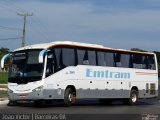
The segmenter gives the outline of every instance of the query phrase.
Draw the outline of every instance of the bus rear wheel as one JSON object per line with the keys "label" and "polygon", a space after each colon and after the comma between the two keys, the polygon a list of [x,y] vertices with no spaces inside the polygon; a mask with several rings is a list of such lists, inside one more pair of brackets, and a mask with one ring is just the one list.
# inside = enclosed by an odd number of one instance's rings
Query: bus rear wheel
{"label": "bus rear wheel", "polygon": [[71,105],[76,103],[76,97],[75,92],[72,92],[74,91],[70,88],[67,88],[65,91],[64,98],[64,102],[65,106],[71,106]]}
{"label": "bus rear wheel", "polygon": [[129,105],[136,105],[136,104],[138,100],[138,91],[134,90],[131,90],[130,97],[128,101]]}

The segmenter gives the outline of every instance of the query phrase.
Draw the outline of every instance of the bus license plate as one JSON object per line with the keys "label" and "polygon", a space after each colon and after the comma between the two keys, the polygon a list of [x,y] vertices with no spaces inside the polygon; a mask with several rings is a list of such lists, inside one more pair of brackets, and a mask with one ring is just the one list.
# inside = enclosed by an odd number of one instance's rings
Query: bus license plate
{"label": "bus license plate", "polygon": [[27,94],[26,96],[26,94],[20,94],[19,97],[21,99],[26,99]]}

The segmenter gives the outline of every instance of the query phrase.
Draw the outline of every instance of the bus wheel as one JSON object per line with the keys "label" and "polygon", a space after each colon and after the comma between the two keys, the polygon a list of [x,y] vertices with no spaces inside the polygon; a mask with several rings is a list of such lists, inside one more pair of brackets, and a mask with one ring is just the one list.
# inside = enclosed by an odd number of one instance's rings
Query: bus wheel
{"label": "bus wheel", "polygon": [[71,106],[71,105],[76,103],[76,98],[75,94],[71,88],[67,88],[65,91],[64,98],[64,102],[65,106]]}
{"label": "bus wheel", "polygon": [[136,105],[136,104],[138,100],[138,92],[135,90],[131,90],[129,101],[128,101],[130,105]]}

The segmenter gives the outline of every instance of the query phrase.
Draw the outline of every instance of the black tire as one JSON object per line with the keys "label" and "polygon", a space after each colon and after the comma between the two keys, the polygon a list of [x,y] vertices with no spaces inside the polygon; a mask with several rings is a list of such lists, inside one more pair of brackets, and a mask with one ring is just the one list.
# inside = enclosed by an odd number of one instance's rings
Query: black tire
{"label": "black tire", "polygon": [[99,103],[102,105],[108,105],[112,103],[112,100],[110,99],[99,99]]}
{"label": "black tire", "polygon": [[72,106],[70,105],[75,104],[75,98],[76,100],[75,94],[71,88],[67,88],[65,91],[64,96],[64,102],[65,106]]}
{"label": "black tire", "polygon": [[137,104],[138,100],[138,91],[134,90],[131,90],[130,95],[130,97],[128,101],[129,105],[133,105],[132,106]]}

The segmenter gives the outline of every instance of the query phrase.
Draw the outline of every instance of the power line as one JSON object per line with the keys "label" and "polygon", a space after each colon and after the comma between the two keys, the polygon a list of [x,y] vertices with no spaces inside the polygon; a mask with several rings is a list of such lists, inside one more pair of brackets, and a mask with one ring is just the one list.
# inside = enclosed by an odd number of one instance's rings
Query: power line
{"label": "power line", "polygon": [[13,27],[1,26],[0,24],[0,29],[4,29],[11,30],[22,31],[22,29],[15,28]]}
{"label": "power line", "polygon": [[11,8],[19,12],[16,13],[22,12],[20,13],[27,13],[29,11],[27,10],[26,10],[23,8],[19,6],[17,8],[17,5],[15,4],[16,3],[11,0],[4,0],[5,3],[8,4],[9,7],[13,7]]}
{"label": "power line", "polygon": [[4,3],[6,1],[0,1],[1,2],[0,6],[5,9],[13,13],[17,13],[19,12],[15,9],[13,9],[9,6]]}
{"label": "power line", "polygon": [[49,40],[47,39],[51,39],[47,36],[49,36],[47,32],[48,28],[47,30],[45,26],[43,23],[43,22],[40,21],[36,16],[35,14],[34,17],[31,18],[33,22],[28,24],[30,24],[30,25],[36,32],[40,37],[40,34],[43,38]]}
{"label": "power line", "polygon": [[15,38],[4,38],[0,39],[0,41],[12,40],[21,39],[23,37],[17,37]]}
{"label": "power line", "polygon": [[9,12],[16,13],[16,14],[20,12],[22,13],[27,12],[27,11],[21,8],[20,9],[15,5],[13,1],[7,0],[0,0],[1,3],[0,6],[9,11]]}

